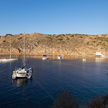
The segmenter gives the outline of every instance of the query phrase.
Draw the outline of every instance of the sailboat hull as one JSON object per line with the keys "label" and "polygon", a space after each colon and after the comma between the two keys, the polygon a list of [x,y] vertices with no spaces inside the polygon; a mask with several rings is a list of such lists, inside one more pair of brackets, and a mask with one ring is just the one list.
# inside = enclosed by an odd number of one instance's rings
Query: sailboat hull
{"label": "sailboat hull", "polygon": [[18,59],[7,59],[3,58],[5,59],[0,59],[1,64],[2,63],[11,62],[16,60]]}
{"label": "sailboat hull", "polygon": [[48,56],[47,55],[43,55],[42,60],[48,60]]}
{"label": "sailboat hull", "polygon": [[23,65],[24,67],[23,68],[19,68],[14,71],[13,70],[12,79],[21,78],[25,78],[30,79],[32,76],[32,69],[30,68],[25,67],[26,63],[25,62],[25,35],[24,38],[24,58]]}
{"label": "sailboat hull", "polygon": [[48,60],[48,57],[43,57],[42,60]]}
{"label": "sailboat hull", "polygon": [[24,68],[22,69],[20,68],[18,69],[14,71],[13,70],[12,79],[21,78],[25,78],[30,79],[32,76],[32,69],[31,68],[27,69],[28,68]]}
{"label": "sailboat hull", "polygon": [[63,58],[64,55],[62,54],[63,55],[59,55],[58,58],[59,60]]}

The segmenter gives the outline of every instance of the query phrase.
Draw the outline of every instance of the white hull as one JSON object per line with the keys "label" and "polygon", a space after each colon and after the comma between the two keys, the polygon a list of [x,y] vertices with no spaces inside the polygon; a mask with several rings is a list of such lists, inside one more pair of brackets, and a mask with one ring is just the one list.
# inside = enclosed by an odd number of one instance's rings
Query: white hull
{"label": "white hull", "polygon": [[42,60],[48,60],[48,57],[43,57]]}
{"label": "white hull", "polygon": [[0,59],[0,62],[3,63],[11,62],[16,60],[18,59]]}
{"label": "white hull", "polygon": [[12,79],[21,78],[25,78],[30,79],[32,76],[32,69],[30,68],[25,67],[26,63],[25,65],[25,35],[24,38],[24,58],[23,65],[24,67],[23,68],[19,68],[14,71],[13,70]]}
{"label": "white hull", "polygon": [[58,56],[59,61],[61,59],[63,58],[60,56]]}
{"label": "white hull", "polygon": [[58,56],[58,58],[59,60],[63,58],[65,56],[62,54]]}
{"label": "white hull", "polygon": [[105,57],[105,55],[104,55],[100,52],[96,52],[96,57]]}
{"label": "white hull", "polygon": [[85,62],[86,62],[86,58],[83,58],[82,61]]}
{"label": "white hull", "polygon": [[13,70],[12,79],[21,78],[25,78],[30,79],[32,76],[32,69],[30,67],[29,69],[23,68],[24,69],[20,68],[18,69],[14,71]]}

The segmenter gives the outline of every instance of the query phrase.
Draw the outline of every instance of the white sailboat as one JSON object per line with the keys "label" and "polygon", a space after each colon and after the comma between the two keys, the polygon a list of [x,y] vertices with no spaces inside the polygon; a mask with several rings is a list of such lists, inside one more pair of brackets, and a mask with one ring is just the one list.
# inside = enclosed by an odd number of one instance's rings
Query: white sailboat
{"label": "white sailboat", "polygon": [[82,62],[86,62],[86,52],[84,48],[82,51]]}
{"label": "white sailboat", "polygon": [[13,71],[12,78],[12,79],[21,78],[25,78],[30,79],[32,76],[32,68],[31,67],[29,68],[26,67],[25,58],[25,35],[24,37],[24,54],[23,67],[21,68],[19,68]]}
{"label": "white sailboat", "polygon": [[0,61],[1,63],[5,63],[10,62],[17,60],[16,58],[12,58],[11,54],[12,56],[12,51],[11,40],[11,36],[10,38],[10,57],[8,58],[1,58]]}
{"label": "white sailboat", "polygon": [[65,54],[61,54],[61,44],[60,46],[60,55],[58,55],[57,59],[58,57],[58,61],[59,60],[63,59],[64,55]]}
{"label": "white sailboat", "polygon": [[58,56],[59,61],[61,58],[62,60],[64,55],[62,54]]}
{"label": "white sailboat", "polygon": [[82,58],[82,61],[85,62],[86,62],[86,58]]}
{"label": "white sailboat", "polygon": [[46,53],[46,49],[45,48],[44,54],[42,58],[42,60],[48,60],[48,57]]}
{"label": "white sailboat", "polygon": [[85,62],[86,62],[85,51],[83,53],[82,61]]}

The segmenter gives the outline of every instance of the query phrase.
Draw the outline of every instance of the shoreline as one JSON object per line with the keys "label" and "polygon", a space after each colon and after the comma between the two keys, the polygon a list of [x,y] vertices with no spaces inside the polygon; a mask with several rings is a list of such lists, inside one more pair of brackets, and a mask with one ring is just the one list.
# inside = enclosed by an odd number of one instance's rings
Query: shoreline
{"label": "shoreline", "polygon": [[[84,62],[108,62],[108,58],[103,57],[89,56],[85,57],[79,56],[64,56],[62,60],[76,60]],[[42,59],[43,56],[41,55],[26,55],[26,58],[31,58],[38,59]],[[59,56],[55,55],[54,56],[52,55],[48,55],[49,60],[58,60],[57,56],[58,57]],[[17,58],[22,58],[22,60],[24,56],[22,55],[13,55],[10,57]],[[8,58],[11,56],[9,55],[0,55],[0,58]],[[85,61],[81,60],[84,58],[87,60]]]}

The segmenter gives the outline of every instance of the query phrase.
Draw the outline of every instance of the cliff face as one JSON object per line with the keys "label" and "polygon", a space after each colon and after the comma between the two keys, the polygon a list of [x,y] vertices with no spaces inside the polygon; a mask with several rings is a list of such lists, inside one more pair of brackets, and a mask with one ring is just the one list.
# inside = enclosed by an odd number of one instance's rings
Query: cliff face
{"label": "cliff face", "polygon": [[88,56],[95,55],[96,50],[97,51],[100,51],[104,53],[105,54],[107,54],[108,50],[108,36],[107,34],[103,35],[93,35],[75,34],[69,34],[51,35],[35,33],[31,33],[33,34],[24,34],[14,35],[8,34],[4,36],[0,36],[0,55],[6,55],[10,54],[10,42],[11,44],[12,54],[15,55],[21,55],[23,54],[24,44],[24,35],[25,37],[26,51],[26,55],[43,55],[46,49],[46,53],[49,55],[57,55],[61,54],[75,56],[84,56],[84,55]]}

